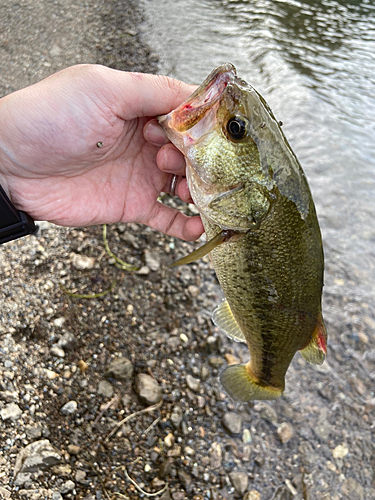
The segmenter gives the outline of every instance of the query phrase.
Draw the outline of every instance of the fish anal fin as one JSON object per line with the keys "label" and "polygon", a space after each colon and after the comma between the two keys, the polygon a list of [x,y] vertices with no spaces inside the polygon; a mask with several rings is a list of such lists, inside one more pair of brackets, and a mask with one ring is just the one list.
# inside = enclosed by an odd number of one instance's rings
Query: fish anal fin
{"label": "fish anal fin", "polygon": [[222,231],[206,243],[199,248],[188,255],[180,259],[173,263],[170,267],[173,267],[181,265],[188,264],[200,259],[209,253],[215,248],[225,242],[228,241],[237,234],[236,231],[227,229]]}
{"label": "fish anal fin", "polygon": [[240,364],[228,366],[220,375],[220,380],[224,389],[231,398],[236,401],[245,402],[253,400],[272,400],[281,396],[284,388],[278,388],[261,384],[252,372],[248,362],[248,364]]}
{"label": "fish anal fin", "polygon": [[320,313],[317,325],[313,333],[312,337],[310,341],[306,347],[300,350],[302,357],[309,363],[313,364],[322,365],[325,360],[327,349],[327,335],[322,316]]}
{"label": "fish anal fin", "polygon": [[212,320],[215,325],[219,328],[225,332],[228,337],[238,342],[242,342],[246,343],[246,339],[234,317],[227,300],[225,300],[214,309],[212,316]]}

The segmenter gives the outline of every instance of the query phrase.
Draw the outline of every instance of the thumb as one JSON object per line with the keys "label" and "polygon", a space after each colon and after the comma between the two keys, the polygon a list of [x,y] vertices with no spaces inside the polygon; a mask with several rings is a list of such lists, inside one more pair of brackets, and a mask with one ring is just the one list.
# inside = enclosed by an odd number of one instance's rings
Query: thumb
{"label": "thumb", "polygon": [[168,113],[174,109],[189,97],[196,87],[166,76],[141,73],[119,71],[102,67],[108,73],[109,89],[113,95],[117,114],[123,119],[128,120],[143,116],[151,117]]}

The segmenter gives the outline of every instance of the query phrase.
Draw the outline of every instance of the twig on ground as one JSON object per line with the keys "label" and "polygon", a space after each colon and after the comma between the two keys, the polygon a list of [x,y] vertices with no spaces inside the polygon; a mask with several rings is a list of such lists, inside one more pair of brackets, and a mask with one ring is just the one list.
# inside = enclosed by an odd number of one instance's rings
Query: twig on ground
{"label": "twig on ground", "polygon": [[109,256],[113,258],[115,261],[116,268],[117,267],[126,271],[137,271],[140,267],[134,266],[123,261],[114,254],[110,249],[108,244],[107,235],[107,226],[105,223],[103,226],[103,235],[104,247]]}

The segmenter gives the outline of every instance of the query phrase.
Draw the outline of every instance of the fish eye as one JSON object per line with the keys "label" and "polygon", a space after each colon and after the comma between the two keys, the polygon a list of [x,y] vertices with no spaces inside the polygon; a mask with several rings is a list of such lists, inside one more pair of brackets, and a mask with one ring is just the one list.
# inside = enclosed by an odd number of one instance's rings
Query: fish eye
{"label": "fish eye", "polygon": [[246,123],[241,117],[235,116],[230,119],[227,124],[227,130],[228,134],[232,139],[239,140],[243,138],[246,135],[247,131]]}

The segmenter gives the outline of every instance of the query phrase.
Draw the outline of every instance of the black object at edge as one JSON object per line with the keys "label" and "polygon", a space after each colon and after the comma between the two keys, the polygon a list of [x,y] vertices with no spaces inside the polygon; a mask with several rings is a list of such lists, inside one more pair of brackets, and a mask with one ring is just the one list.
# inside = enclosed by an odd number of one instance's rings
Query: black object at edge
{"label": "black object at edge", "polygon": [[19,211],[14,207],[7,195],[0,185],[0,244],[34,233],[37,229],[32,218],[27,214],[25,212]]}

